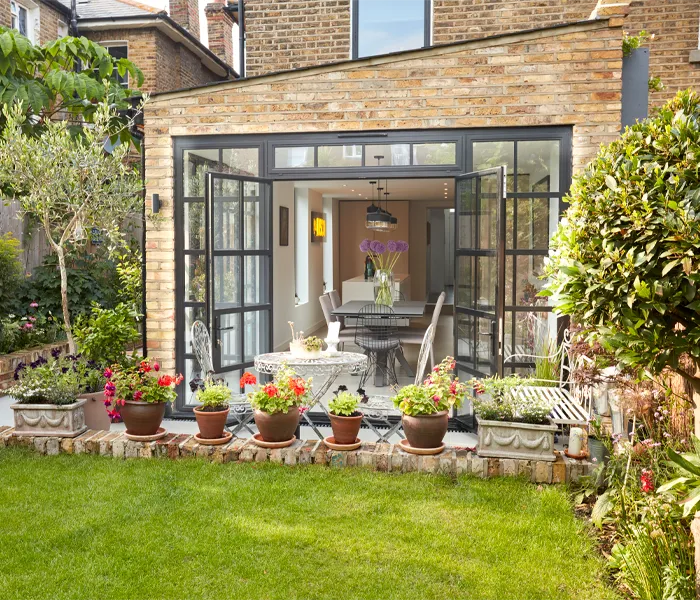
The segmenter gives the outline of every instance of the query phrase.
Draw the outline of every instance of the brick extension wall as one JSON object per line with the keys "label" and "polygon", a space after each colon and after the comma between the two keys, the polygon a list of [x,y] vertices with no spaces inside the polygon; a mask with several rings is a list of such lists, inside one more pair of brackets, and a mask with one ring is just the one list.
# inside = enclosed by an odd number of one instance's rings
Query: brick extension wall
{"label": "brick extension wall", "polygon": [[172,136],[292,132],[393,130],[553,125],[573,126],[573,164],[578,170],[596,154],[599,144],[612,141],[619,135],[621,83],[621,27],[609,26],[609,21],[593,21],[573,26],[425,50],[249,80],[235,81],[198,90],[168,94],[152,99],[145,113],[147,194],[158,193],[162,203],[160,224],[147,223],[147,285],[146,289],[149,353],[171,373],[175,367],[173,181]]}

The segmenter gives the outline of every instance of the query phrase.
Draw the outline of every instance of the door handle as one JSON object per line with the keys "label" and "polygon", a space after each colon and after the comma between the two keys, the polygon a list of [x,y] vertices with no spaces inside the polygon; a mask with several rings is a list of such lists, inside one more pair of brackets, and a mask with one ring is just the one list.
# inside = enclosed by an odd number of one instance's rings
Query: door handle
{"label": "door handle", "polygon": [[478,334],[484,336],[494,336],[494,332],[492,331],[479,331]]}

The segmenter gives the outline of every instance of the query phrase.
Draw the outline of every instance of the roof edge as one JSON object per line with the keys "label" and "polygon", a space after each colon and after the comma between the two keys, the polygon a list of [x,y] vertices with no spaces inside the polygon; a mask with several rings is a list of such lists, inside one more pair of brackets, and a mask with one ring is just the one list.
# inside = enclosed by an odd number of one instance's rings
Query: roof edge
{"label": "roof edge", "polygon": [[157,102],[168,97],[178,97],[197,90],[220,86],[243,85],[247,83],[255,83],[270,79],[274,80],[287,79],[298,75],[313,72],[323,73],[329,71],[366,65],[370,66],[384,64],[392,62],[399,57],[422,54],[427,55],[436,55],[449,54],[464,46],[485,47],[503,39],[525,37],[531,39],[536,39],[553,30],[570,29],[577,31],[608,28],[609,17],[592,20],[584,20],[525,30],[504,33],[485,37],[414,49],[355,59],[351,59],[281,71],[266,73],[261,75],[220,82],[213,82],[202,85],[151,94],[151,98]]}

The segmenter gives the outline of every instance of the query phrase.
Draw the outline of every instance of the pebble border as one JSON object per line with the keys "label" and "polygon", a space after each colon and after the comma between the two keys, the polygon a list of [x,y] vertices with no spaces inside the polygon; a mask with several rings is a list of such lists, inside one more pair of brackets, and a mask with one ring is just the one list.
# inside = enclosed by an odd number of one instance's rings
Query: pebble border
{"label": "pebble border", "polygon": [[192,435],[170,433],[160,440],[149,442],[130,441],[122,432],[89,430],[75,438],[13,436],[14,427],[1,426],[0,431],[0,447],[27,447],[46,455],[71,454],[91,454],[123,459],[130,458],[170,458],[201,457],[215,463],[241,462],[269,462],[288,465],[308,464],[323,465],[333,468],[362,467],[384,472],[414,472],[437,473],[453,476],[469,474],[482,478],[504,476],[524,476],[534,483],[544,484],[574,482],[591,471],[591,462],[571,459],[558,452],[555,462],[480,457],[466,448],[457,446],[447,446],[441,454],[432,456],[419,456],[406,453],[396,444],[364,442],[356,451],[332,451],[320,440],[298,440],[287,448],[267,449],[256,446],[250,438],[234,438],[226,444],[219,446],[200,445]]}

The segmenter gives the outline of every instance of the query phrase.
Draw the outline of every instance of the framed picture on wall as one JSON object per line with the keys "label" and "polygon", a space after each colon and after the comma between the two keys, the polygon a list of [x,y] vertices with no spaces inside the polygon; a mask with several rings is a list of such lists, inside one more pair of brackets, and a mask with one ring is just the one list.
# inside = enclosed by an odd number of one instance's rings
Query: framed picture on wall
{"label": "framed picture on wall", "polygon": [[289,208],[285,206],[279,206],[279,246],[289,246]]}

